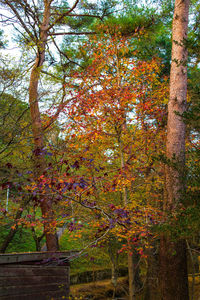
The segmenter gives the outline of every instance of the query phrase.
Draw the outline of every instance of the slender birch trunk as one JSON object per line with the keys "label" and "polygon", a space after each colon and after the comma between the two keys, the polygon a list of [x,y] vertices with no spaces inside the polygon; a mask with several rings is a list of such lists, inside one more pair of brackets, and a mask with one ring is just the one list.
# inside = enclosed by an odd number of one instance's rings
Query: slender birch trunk
{"label": "slender birch trunk", "polygon": [[[134,277],[135,271],[134,264],[133,260],[132,253],[129,249],[127,255],[128,266],[128,270],[129,286],[129,300],[135,300],[136,289],[135,286]],[[119,142],[121,161],[121,166],[123,172],[125,167],[123,149],[121,140],[119,137]],[[128,197],[127,188],[125,187],[123,187],[123,201],[125,206],[129,205],[128,204]],[[129,244],[128,246],[131,248],[132,246]]]}
{"label": "slender birch trunk", "polygon": [[[185,41],[187,38],[189,6],[189,0],[175,0],[175,6],[172,31],[172,57],[170,77],[170,94],[168,106],[167,142],[166,145],[166,155],[170,162],[170,164],[166,166],[166,198],[164,204],[164,212],[169,213],[169,214],[176,210],[178,205],[182,200],[185,188],[183,179],[184,175],[185,155],[185,125],[181,116],[180,115],[186,111],[187,87],[187,68],[186,64],[187,60],[187,51]],[[161,236],[160,251],[160,275],[161,297],[162,300],[189,300],[188,289],[187,267],[186,244],[184,240],[172,241],[169,239],[171,238],[166,235]]]}
{"label": "slender birch trunk", "polygon": [[[129,249],[127,255],[128,268],[128,272],[129,290],[129,300],[135,300],[135,295],[136,291],[134,281],[134,264],[133,260],[132,253]],[[118,141],[120,150],[121,166],[122,172],[124,172],[125,165],[124,158],[123,146],[121,138],[121,136],[123,129],[126,129],[126,117],[124,114],[123,118],[124,120],[124,124],[123,124],[121,129],[120,132],[117,132],[118,136]],[[117,71],[117,84],[119,88],[121,86],[120,71],[120,67],[118,51],[118,50],[115,44],[116,63]],[[122,193],[123,195],[123,202],[126,207],[128,204],[128,193],[126,185],[125,187],[124,185]],[[128,245],[130,249],[131,247],[130,242]]]}

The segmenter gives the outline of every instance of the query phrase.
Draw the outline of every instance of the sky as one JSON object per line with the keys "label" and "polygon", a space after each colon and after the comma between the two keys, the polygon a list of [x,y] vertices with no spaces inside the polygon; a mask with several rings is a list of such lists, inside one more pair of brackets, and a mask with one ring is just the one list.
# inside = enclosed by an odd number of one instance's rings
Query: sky
{"label": "sky", "polygon": [[[21,47],[18,47],[18,45],[14,38],[15,35],[16,37],[16,31],[13,27],[12,25],[2,26],[4,25],[0,23],[0,28],[3,29],[4,33],[4,41],[6,41],[6,45],[5,49],[2,49],[0,50],[3,55],[7,55],[11,58],[12,57],[15,62],[19,62],[21,59],[21,55],[22,51]],[[9,16],[7,10],[0,9],[0,14],[5,14],[3,15]],[[140,3],[141,5],[145,4],[147,5],[150,0],[141,0]],[[57,43],[61,43],[63,38],[62,36],[56,38],[57,42]],[[72,6],[75,2],[75,0],[68,0],[69,5],[71,5]],[[89,0],[89,3],[96,3],[100,1],[101,0]],[[52,47],[53,52],[56,53],[56,52],[53,46],[50,45],[50,49]],[[32,0],[28,0],[28,2],[32,2]]]}
{"label": "sky", "polygon": [[[2,29],[4,33],[3,36],[5,42],[6,40],[6,47],[5,49],[1,49],[1,51],[4,55],[7,54],[11,56],[16,58],[16,60],[20,59],[21,55],[21,51],[18,46],[14,38],[14,35],[16,35],[16,31],[13,27],[12,25],[6,25],[6,26],[1,23],[0,25],[0,29]],[[8,11],[1,8],[0,10],[0,14],[3,14],[7,16],[12,16],[12,14],[9,14]],[[68,0],[69,5],[72,6],[75,2],[75,0]],[[98,1],[94,0],[90,0],[89,2],[91,3],[95,3]],[[62,41],[62,39],[61,37],[56,39],[59,43],[59,40]]]}

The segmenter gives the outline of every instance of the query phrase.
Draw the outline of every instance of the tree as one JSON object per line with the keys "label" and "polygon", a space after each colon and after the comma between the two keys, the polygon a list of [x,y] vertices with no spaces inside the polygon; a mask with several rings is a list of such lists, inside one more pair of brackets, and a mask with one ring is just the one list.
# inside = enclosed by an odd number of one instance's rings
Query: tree
{"label": "tree", "polygon": [[[189,0],[180,1],[176,0],[174,11],[172,33],[172,53],[170,77],[170,93],[168,107],[167,136],[166,149],[166,154],[168,161],[166,165],[166,198],[164,204],[164,212],[167,214],[172,214],[177,210],[181,202],[183,202],[185,189],[184,182],[185,150],[185,124],[182,115],[186,110],[187,104],[187,49],[186,45],[188,26]],[[188,289],[187,268],[186,243],[182,240],[172,241],[169,236],[164,234],[161,238],[160,249],[160,260],[161,296],[163,300],[178,299],[189,299]]]}
{"label": "tree", "polygon": [[[52,39],[55,45],[55,37],[60,35],[73,34],[78,34],[75,32],[59,32],[56,30],[65,24],[66,19],[82,17],[93,18],[102,18],[107,13],[108,7],[102,11],[102,15],[93,15],[90,11],[90,5],[86,2],[81,6],[81,1],[76,0],[70,8],[65,2],[58,6],[51,0],[38,1],[38,7],[36,6],[34,1],[27,1],[23,0],[17,1],[2,0],[1,3],[3,7],[9,10],[13,18],[11,22],[15,25],[20,34],[25,45],[32,46],[35,51],[34,63],[31,70],[29,85],[29,100],[33,139],[34,143],[34,172],[36,181],[45,173],[46,165],[44,151],[44,131],[41,119],[39,104],[39,82],[41,75],[41,71],[45,61],[46,50],[49,40]],[[53,219],[52,201],[46,197],[41,197],[40,202],[41,209],[44,220],[44,230],[46,238],[47,248],[49,250],[54,250],[58,249],[56,234],[50,229],[50,224]],[[10,23],[11,19],[3,16],[4,22]],[[87,12],[81,12],[81,8],[85,6]],[[77,33],[80,34],[91,34],[91,32],[83,32]],[[76,10],[79,4],[79,11]]]}
{"label": "tree", "polygon": [[[139,261],[134,249],[141,247],[138,251],[142,252],[142,248],[139,236],[146,231],[143,210],[150,216],[152,215],[149,209],[156,198],[158,185],[162,185],[161,172],[157,175],[153,167],[159,168],[152,160],[152,154],[158,148],[162,149],[161,145],[165,134],[162,123],[165,115],[164,97],[166,93],[166,81],[160,82],[158,78],[160,69],[159,60],[143,61],[138,60],[131,46],[131,38],[123,37],[116,27],[102,27],[104,33],[100,36],[92,38],[90,42],[83,45],[83,50],[91,57],[90,65],[81,74],[76,72],[72,78],[72,90],[77,86],[77,91],[74,95],[74,99],[68,104],[67,109],[72,124],[68,124],[65,134],[71,136],[71,128],[76,138],[71,142],[68,152],[72,150],[79,174],[81,166],[88,167],[83,176],[87,185],[91,187],[89,196],[85,195],[91,202],[92,208],[96,202],[110,215],[108,201],[113,208],[113,219],[108,227],[116,225],[117,214],[122,215],[120,223],[125,224],[124,233],[122,229],[121,235],[126,242],[126,249],[129,253],[130,286],[129,295],[132,300],[137,292],[136,278]],[[80,202],[84,204],[84,192],[83,190]],[[128,213],[130,222],[126,225],[125,220]],[[161,183],[155,183],[158,175]],[[138,244],[134,244],[132,240],[137,240]],[[98,220],[98,227],[101,221]],[[133,256],[135,260],[133,265]]]}

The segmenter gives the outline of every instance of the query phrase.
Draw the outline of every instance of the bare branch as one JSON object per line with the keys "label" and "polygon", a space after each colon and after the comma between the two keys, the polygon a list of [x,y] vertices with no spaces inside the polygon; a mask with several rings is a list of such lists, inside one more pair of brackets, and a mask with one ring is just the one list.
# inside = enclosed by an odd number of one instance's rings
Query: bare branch
{"label": "bare branch", "polygon": [[79,252],[70,256],[65,259],[62,260],[62,262],[66,261],[67,260],[72,260],[76,259],[82,255],[83,255],[83,252],[90,247],[94,245],[98,245],[96,244],[101,240],[107,235],[110,230],[110,228],[108,228],[103,234],[94,241],[93,241],[80,250]]}
{"label": "bare branch", "polygon": [[87,35],[96,34],[96,32],[92,31],[94,32],[90,31],[92,32],[63,32],[51,33],[51,36],[55,36],[66,35]]}
{"label": "bare branch", "polygon": [[33,35],[24,22],[20,16],[17,10],[14,6],[14,4],[13,6],[9,0],[5,0],[5,4],[7,4],[14,13],[22,26],[24,29],[33,40],[34,40],[34,36]]}
{"label": "bare branch", "polygon": [[74,64],[80,67],[83,67],[81,65],[76,62],[72,61],[68,56],[68,55],[61,50],[60,49],[56,43],[54,39],[52,39],[53,42],[55,46],[59,53],[65,57],[69,62]]}

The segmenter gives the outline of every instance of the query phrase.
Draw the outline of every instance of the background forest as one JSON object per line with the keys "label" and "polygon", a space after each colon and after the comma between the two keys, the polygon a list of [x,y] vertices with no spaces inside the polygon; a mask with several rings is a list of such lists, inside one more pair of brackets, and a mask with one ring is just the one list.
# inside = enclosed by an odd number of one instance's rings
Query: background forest
{"label": "background forest", "polygon": [[[56,0],[0,0],[1,39],[0,68],[0,224],[0,253],[13,252],[75,250],[79,253],[71,257],[72,274],[108,268],[112,271],[113,298],[118,293],[120,269],[127,268],[130,282],[123,293],[130,299],[160,300],[199,299],[194,284],[198,281],[200,249],[199,231],[200,221],[199,198],[200,164],[199,138],[200,132],[200,63],[200,5],[197,0],[155,1],[76,0],[72,1]],[[188,274],[190,284],[188,289]]]}

